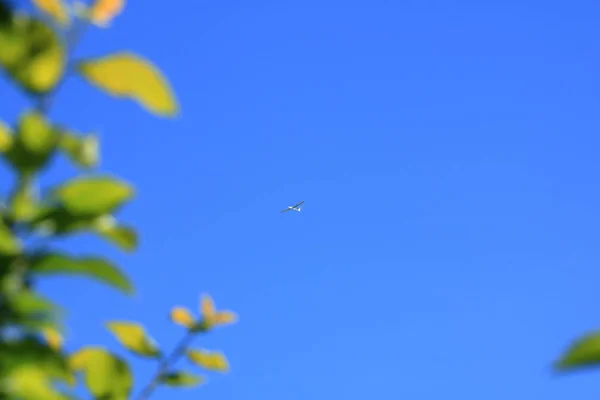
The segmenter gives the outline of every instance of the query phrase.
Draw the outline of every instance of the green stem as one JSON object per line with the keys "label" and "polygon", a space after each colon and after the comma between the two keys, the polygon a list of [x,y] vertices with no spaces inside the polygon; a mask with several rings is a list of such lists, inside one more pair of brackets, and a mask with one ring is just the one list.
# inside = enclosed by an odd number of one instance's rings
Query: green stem
{"label": "green stem", "polygon": [[163,358],[159,364],[157,369],[153,377],[134,399],[135,400],[145,400],[149,398],[160,383],[161,378],[172,366],[175,363],[183,356],[186,350],[191,343],[195,336],[193,332],[188,332],[182,339],[171,353],[169,356]]}

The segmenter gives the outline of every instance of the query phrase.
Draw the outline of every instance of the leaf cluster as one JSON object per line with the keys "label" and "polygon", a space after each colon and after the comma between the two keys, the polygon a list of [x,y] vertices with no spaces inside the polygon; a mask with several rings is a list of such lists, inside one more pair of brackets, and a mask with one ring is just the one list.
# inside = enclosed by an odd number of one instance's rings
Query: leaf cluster
{"label": "leaf cluster", "polygon": [[[13,120],[0,120],[0,162],[12,175],[14,183],[8,194],[0,194],[0,399],[31,400],[59,400],[75,398],[73,390],[80,381],[94,399],[117,400],[132,398],[134,376],[125,357],[100,346],[92,345],[68,353],[63,346],[66,314],[66,309],[38,292],[36,283],[48,276],[75,276],[88,278],[128,295],[134,294],[134,286],[129,276],[112,261],[99,254],[76,254],[55,250],[56,239],[90,233],[126,252],[134,252],[138,246],[138,232],[130,225],[120,220],[119,212],[135,198],[135,188],[131,183],[101,171],[99,138],[92,132],[81,132],[47,116],[65,79],[81,79],[113,98],[135,101],[144,109],[158,117],[176,117],[179,113],[179,106],[170,84],[158,68],[145,58],[130,51],[120,51],[98,57],[74,58],[75,50],[87,28],[107,28],[124,9],[124,0],[96,0],[86,4],[73,0],[32,0],[36,14],[16,12],[5,0],[0,1],[0,67],[5,77],[31,99],[31,105]],[[105,326],[125,350],[132,354],[156,362],[157,372],[136,399],[146,399],[160,385],[179,387],[195,386],[205,381],[203,376],[176,368],[175,364],[183,358],[206,370],[225,372],[230,368],[223,353],[189,347],[195,337],[221,324],[234,322],[236,316],[228,311],[217,312],[210,297],[206,295],[202,298],[201,319],[190,324],[178,346],[170,354],[159,347],[140,323],[128,321],[111,321]],[[77,174],[56,185],[43,186],[44,174],[60,156],[73,164]]]}

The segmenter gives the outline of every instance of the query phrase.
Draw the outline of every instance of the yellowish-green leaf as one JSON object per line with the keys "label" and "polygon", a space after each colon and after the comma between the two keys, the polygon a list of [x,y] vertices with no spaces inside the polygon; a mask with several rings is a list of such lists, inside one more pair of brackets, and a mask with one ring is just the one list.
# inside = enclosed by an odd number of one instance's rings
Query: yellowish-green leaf
{"label": "yellowish-green leaf", "polygon": [[41,330],[43,336],[48,346],[58,352],[62,347],[64,340],[63,336],[61,334],[58,330],[53,328],[48,327]]}
{"label": "yellowish-green leaf", "polygon": [[150,61],[128,52],[123,52],[99,58],[82,61],[78,66],[79,72],[93,85],[116,97],[133,99],[149,111],[159,116],[176,116],[178,112],[178,105],[170,85],[159,71]]}
{"label": "yellowish-green leaf", "polygon": [[170,373],[161,376],[160,381],[164,384],[168,386],[175,387],[192,387],[197,386],[205,382],[205,378],[202,376],[193,374],[183,371],[179,371]]}
{"label": "yellowish-green leaf", "polygon": [[5,122],[0,121],[0,153],[5,153],[9,151],[12,146],[13,142],[13,135],[9,126],[4,123]]}
{"label": "yellowish-green leaf", "polygon": [[18,123],[19,138],[25,150],[34,154],[46,154],[50,152],[56,144],[58,137],[54,130],[44,117],[44,116],[36,112],[29,112],[22,115]]}
{"label": "yellowish-green leaf", "polygon": [[68,132],[62,132],[59,144],[59,146],[69,159],[78,166],[85,169],[90,169],[96,167],[99,163],[99,152],[98,139],[96,135],[77,136]]}
{"label": "yellowish-green leaf", "polygon": [[126,275],[119,269],[107,261],[99,258],[89,257],[76,258],[57,253],[53,253],[34,257],[31,261],[30,270],[37,275],[56,275],[60,274],[82,276],[88,277],[109,285],[122,291],[127,294],[133,294],[133,288],[132,284]]}
{"label": "yellowish-green leaf", "polygon": [[188,359],[195,364],[205,369],[224,373],[229,370],[229,366],[228,362],[226,358],[222,353],[218,352],[214,352],[203,350],[188,350],[186,354]]}
{"label": "yellowish-green leaf", "polygon": [[18,222],[27,222],[33,219],[39,210],[38,201],[37,189],[32,179],[26,176],[23,176],[18,180],[15,193],[11,196],[10,203],[10,209],[12,218]]}
{"label": "yellowish-green leaf", "polygon": [[65,6],[61,0],[33,0],[34,5],[41,11],[49,16],[59,24],[63,26],[67,25],[70,21],[70,17],[67,10]]}
{"label": "yellowish-green leaf", "polygon": [[76,178],[65,183],[54,190],[53,194],[68,211],[73,215],[84,216],[99,216],[111,213],[128,201],[134,197],[134,190],[131,186],[124,182],[110,177],[84,177],[82,178]]}
{"label": "yellowish-green leaf", "polygon": [[40,316],[46,314],[52,317],[58,317],[64,312],[61,308],[42,296],[33,292],[26,290],[24,290],[9,299],[9,303],[12,310],[14,312],[18,315],[29,316]]}
{"label": "yellowish-green leaf", "polygon": [[600,331],[594,331],[578,339],[571,344],[559,360],[555,362],[554,366],[556,370],[563,371],[577,369],[596,367],[600,367]]}
{"label": "yellowish-green leaf", "polygon": [[5,255],[16,255],[20,253],[21,249],[21,245],[18,239],[14,237],[11,231],[7,225],[0,219],[0,254]]}
{"label": "yellowish-green leaf", "polygon": [[3,374],[9,374],[14,371],[24,367],[34,367],[42,371],[49,377],[70,384],[74,383],[74,377],[68,367],[67,361],[60,353],[43,343],[32,338],[12,340],[6,340],[0,343],[0,370]]}
{"label": "yellowish-green leaf", "polygon": [[45,167],[53,154],[59,138],[55,130],[46,120],[42,115],[36,112],[27,112],[22,114],[18,122],[15,136],[12,144],[5,154],[6,158],[13,167],[17,169],[21,176],[29,176],[33,173]]}
{"label": "yellowish-green leaf", "polygon": [[15,15],[9,22],[0,26],[0,63],[14,80],[26,90],[33,93],[40,94],[50,92],[56,85],[62,76],[65,67],[66,57],[64,46],[54,31],[42,22],[25,15]]}
{"label": "yellowish-green leaf", "polygon": [[132,251],[136,249],[138,245],[138,236],[134,229],[130,227],[122,225],[106,225],[96,224],[95,228],[98,234],[116,245],[126,251]]}
{"label": "yellowish-green leaf", "polygon": [[149,336],[144,327],[137,323],[122,321],[115,321],[107,323],[107,329],[114,335],[121,345],[130,351],[140,356],[154,358],[158,357],[160,355],[160,351],[153,339]]}
{"label": "yellowish-green leaf", "polygon": [[70,359],[70,364],[72,369],[77,372],[83,372],[87,388],[96,399],[124,400],[128,399],[133,385],[133,378],[129,367],[125,361],[115,355],[100,347],[89,346],[82,349],[74,353]]}
{"label": "yellowish-green leaf", "polygon": [[3,388],[9,395],[9,398],[13,398],[23,400],[69,400],[68,397],[56,390],[53,385],[51,380],[43,370],[34,365],[30,365],[25,367],[19,368],[11,372],[7,379]]}

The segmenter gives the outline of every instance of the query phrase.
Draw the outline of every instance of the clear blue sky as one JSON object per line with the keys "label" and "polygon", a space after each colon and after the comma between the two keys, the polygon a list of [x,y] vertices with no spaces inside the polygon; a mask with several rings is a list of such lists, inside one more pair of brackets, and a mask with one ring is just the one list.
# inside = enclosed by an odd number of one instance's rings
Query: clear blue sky
{"label": "clear blue sky", "polygon": [[[197,308],[199,292],[210,291],[218,305],[239,312],[240,324],[211,334],[197,344],[226,351],[233,368],[228,376],[211,375],[209,385],[196,391],[161,390],[154,399],[258,399],[262,400],[401,399],[593,399],[597,394],[599,374],[590,373],[554,379],[548,367],[573,337],[600,325],[599,174],[600,5],[592,1],[360,1],[348,0],[172,2],[133,0],[111,30],[91,32],[77,54],[96,55],[132,48],[156,62],[169,77],[182,103],[182,117],[175,121],[155,119],[133,103],[113,100],[76,80],[69,81],[51,116],[81,130],[98,130],[103,140],[103,169],[137,184],[138,197],[121,216],[143,232],[140,252],[125,256],[102,242],[86,237],[68,245],[79,254],[102,251],[132,274],[140,294],[133,301],[99,285],[64,279],[45,280],[43,290],[71,308],[69,348],[92,342],[119,349],[100,323],[113,318],[142,320],[162,345],[169,349],[183,332],[166,320],[171,305],[179,304]],[[4,81],[2,118],[12,118],[26,102]],[[147,361],[134,361],[138,382],[147,380],[154,367]],[[48,184],[72,173],[62,163],[45,178]],[[282,207],[306,199],[303,213],[278,214]]]}

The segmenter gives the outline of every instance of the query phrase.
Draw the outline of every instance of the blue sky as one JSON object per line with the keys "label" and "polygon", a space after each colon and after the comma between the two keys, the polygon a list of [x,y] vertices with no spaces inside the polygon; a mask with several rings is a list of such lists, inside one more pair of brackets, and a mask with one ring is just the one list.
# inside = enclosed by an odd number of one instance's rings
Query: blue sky
{"label": "blue sky", "polygon": [[[597,392],[597,373],[554,378],[548,367],[575,335],[600,326],[600,257],[597,234],[600,223],[597,149],[599,128],[600,4],[590,1],[360,1],[348,0],[175,2],[132,1],[110,31],[94,30],[86,38],[77,55],[99,55],[130,48],[153,60],[169,76],[182,105],[182,117],[173,121],[153,118],[131,102],[113,100],[74,78],[65,87],[51,116],[83,131],[97,130],[103,143],[102,169],[135,183],[139,196],[121,215],[143,232],[140,252],[127,256],[88,236],[68,244],[75,254],[102,252],[124,267],[136,281],[139,296],[132,300],[96,284],[64,279],[44,280],[43,290],[71,308],[69,347],[95,342],[119,350],[101,324],[108,319],[140,319],[163,346],[169,349],[183,332],[168,322],[167,313],[173,304],[196,308],[200,292],[211,292],[218,305],[240,313],[240,323],[199,340],[197,345],[226,351],[233,368],[228,376],[211,375],[208,385],[196,391],[159,390],[154,399],[241,398],[269,400],[443,398],[480,399],[592,399]],[[11,120],[26,103],[24,98],[3,80],[3,118]],[[151,363],[131,358],[140,384],[154,371]],[[47,185],[73,174],[62,162],[44,178]],[[299,200],[307,200],[302,213],[279,214],[280,209]]]}

